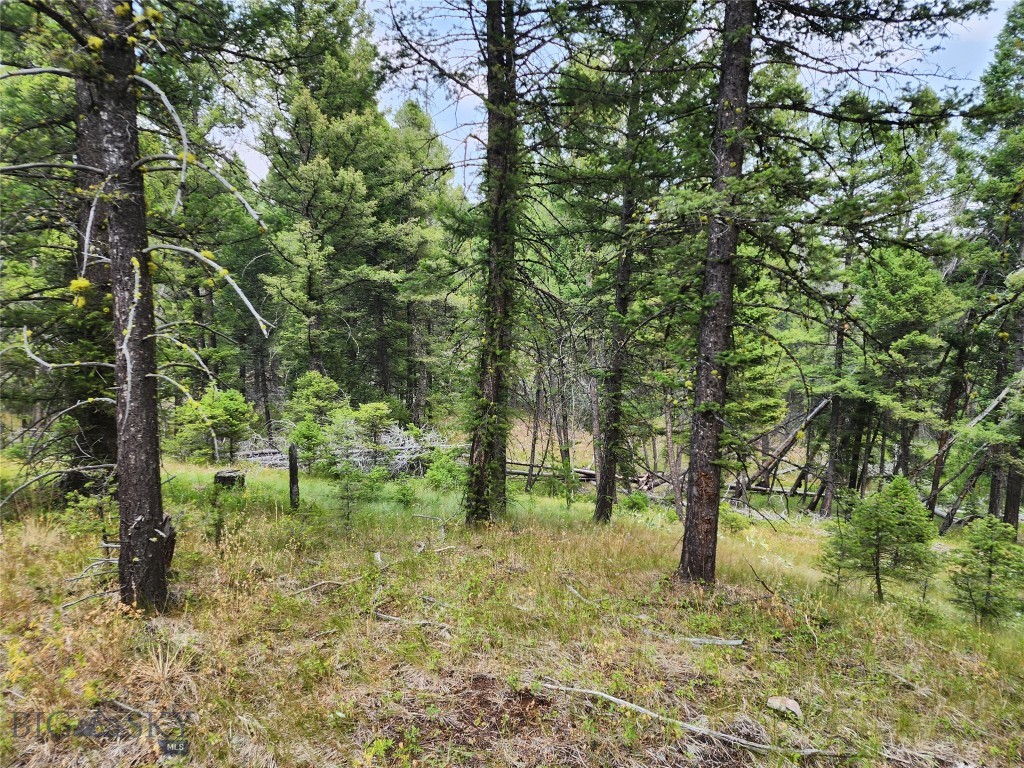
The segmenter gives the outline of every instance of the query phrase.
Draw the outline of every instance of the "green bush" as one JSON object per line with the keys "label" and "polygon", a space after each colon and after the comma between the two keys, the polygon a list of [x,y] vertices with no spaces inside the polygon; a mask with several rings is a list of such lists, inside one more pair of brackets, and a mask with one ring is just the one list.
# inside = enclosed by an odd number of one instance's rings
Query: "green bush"
{"label": "green bush", "polygon": [[650,501],[647,495],[640,491],[636,491],[622,497],[619,502],[619,506],[623,512],[631,514],[637,514],[647,511],[650,505]]}
{"label": "green bush", "polygon": [[87,495],[76,492],[67,493],[64,509],[50,512],[46,515],[48,520],[60,526],[71,536],[98,536],[103,533],[117,533],[119,526],[117,503],[111,496],[103,494],[93,494]]}
{"label": "green bush", "polygon": [[719,528],[734,534],[749,528],[752,524],[751,520],[745,515],[738,512],[727,502],[721,502],[719,510]]}
{"label": "green bush", "polygon": [[425,474],[425,478],[429,486],[438,490],[454,490],[462,487],[465,481],[465,468],[459,465],[451,451],[435,450],[430,457],[429,465]]}
{"label": "green bush", "polygon": [[884,583],[902,577],[924,577],[935,571],[936,557],[929,546],[936,533],[929,514],[906,477],[898,476],[879,491],[856,504],[848,522],[839,517],[831,526],[829,539],[825,544],[821,561],[825,569],[833,575],[838,588],[844,578],[852,576],[872,578],[877,601],[884,601]]}
{"label": "green bush", "polygon": [[954,602],[974,614],[975,620],[984,623],[992,623],[1013,615],[1021,606],[1020,591],[1024,586],[1024,547],[1016,543],[1016,530],[992,516],[986,516],[969,523],[964,534],[964,549],[954,555],[950,579],[955,591]]}
{"label": "green bush", "polygon": [[393,488],[393,500],[404,509],[408,509],[412,507],[415,501],[416,495],[413,486],[408,482],[401,482],[395,484]]}
{"label": "green bush", "polygon": [[233,389],[219,390],[210,386],[199,400],[190,400],[175,408],[171,421],[174,435],[164,443],[166,450],[182,460],[211,461],[218,456],[219,450],[214,447],[214,439],[226,442],[227,456],[219,456],[233,462],[236,443],[248,436],[256,418],[255,410],[241,392]]}

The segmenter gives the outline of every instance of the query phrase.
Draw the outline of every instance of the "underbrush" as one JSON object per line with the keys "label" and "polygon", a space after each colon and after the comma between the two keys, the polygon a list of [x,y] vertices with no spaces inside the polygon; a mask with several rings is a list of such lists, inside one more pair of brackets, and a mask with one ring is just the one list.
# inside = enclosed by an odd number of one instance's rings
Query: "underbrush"
{"label": "underbrush", "polygon": [[[289,511],[285,472],[250,470],[245,490],[211,490],[212,470],[172,464],[164,497],[180,528],[173,575],[174,609],[150,619],[116,607],[111,596],[60,607],[111,586],[109,575],[72,582],[96,555],[98,538],[34,513],[5,524],[0,579],[4,721],[14,712],[187,712],[188,756],[160,756],[157,738],[96,739],[74,734],[0,735],[0,758],[14,765],[328,766],[605,765],[782,765],[792,760],[784,755],[761,756],[688,734],[674,726],[599,699],[544,688],[548,684],[600,691],[669,717],[781,747],[827,749],[845,757],[814,757],[817,765],[1019,765],[1024,759],[1020,723],[1024,721],[1024,652],[1020,624],[981,630],[946,602],[943,583],[935,583],[926,602],[909,589],[881,607],[857,589],[835,594],[814,567],[823,534],[818,524],[797,518],[724,526],[719,555],[720,584],[713,592],[688,589],[672,581],[681,530],[673,511],[655,505],[623,504],[609,527],[591,525],[592,502],[519,493],[513,498],[507,519],[485,529],[462,526],[458,492],[417,480],[354,490],[303,477],[301,509]],[[795,699],[803,716],[781,715],[765,706],[772,695]],[[686,638],[743,639],[742,646],[696,645]]]}

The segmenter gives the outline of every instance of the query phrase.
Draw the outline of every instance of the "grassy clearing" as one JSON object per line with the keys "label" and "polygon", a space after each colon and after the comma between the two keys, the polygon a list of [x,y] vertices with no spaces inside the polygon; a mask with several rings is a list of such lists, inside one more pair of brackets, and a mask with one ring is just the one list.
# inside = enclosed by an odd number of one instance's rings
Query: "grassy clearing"
{"label": "grassy clearing", "polygon": [[[682,589],[668,578],[677,561],[679,525],[661,509],[619,516],[608,528],[593,528],[588,504],[519,494],[506,521],[485,530],[464,530],[458,518],[458,496],[416,483],[383,485],[356,503],[328,482],[303,479],[304,509],[289,514],[284,473],[252,470],[245,492],[210,493],[212,470],[174,465],[165,495],[180,527],[175,584],[177,607],[167,615],[148,620],[101,598],[61,611],[62,604],[105,587],[97,582],[65,584],[96,555],[96,534],[77,535],[35,514],[5,525],[0,575],[3,702],[12,711],[117,711],[115,701],[143,711],[176,709],[191,712],[189,757],[158,757],[153,739],[110,740],[0,735],[1,761],[13,765],[380,766],[530,765],[535,766],[783,765],[789,758],[756,756],[689,737],[658,721],[579,696],[546,691],[537,685],[543,678],[610,693],[671,717],[786,747],[823,747],[856,754],[850,759],[818,758],[817,765],[1019,765],[1024,763],[1024,645],[1019,624],[994,632],[977,629],[945,603],[939,583],[926,605],[910,592],[879,608],[864,594],[833,595],[813,567],[822,532],[812,522],[760,524],[724,533],[720,555],[722,583],[712,594]],[[804,720],[783,719],[764,706],[773,694],[798,700]],[[745,638],[744,647],[693,646],[682,637]]]}

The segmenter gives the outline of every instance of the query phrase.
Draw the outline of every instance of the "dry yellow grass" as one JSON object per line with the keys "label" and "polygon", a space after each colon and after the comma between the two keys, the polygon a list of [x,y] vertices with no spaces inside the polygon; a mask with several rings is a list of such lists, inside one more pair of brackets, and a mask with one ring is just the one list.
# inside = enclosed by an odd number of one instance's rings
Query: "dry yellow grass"
{"label": "dry yellow grass", "polygon": [[[34,516],[4,528],[0,580],[3,703],[10,711],[188,711],[188,757],[159,756],[155,738],[0,737],[0,755],[9,765],[389,766],[720,766],[785,764],[690,737],[656,721],[599,702],[540,689],[543,678],[608,692],[669,716],[779,745],[830,748],[857,754],[853,760],[819,759],[818,764],[938,766],[946,758],[980,766],[1014,766],[1023,762],[1021,735],[1024,650],[1013,632],[980,632],[944,609],[917,609],[912,598],[879,608],[855,595],[837,599],[819,587],[814,563],[820,536],[813,525],[757,525],[722,537],[722,584],[712,593],[683,589],[669,579],[678,557],[678,525],[662,510],[619,516],[610,527],[593,529],[585,502],[566,512],[564,501],[520,495],[508,520],[487,530],[469,531],[453,520],[443,527],[416,514],[444,519],[458,512],[458,498],[419,485],[408,508],[385,486],[346,517],[334,508],[332,486],[308,481],[305,494],[321,503],[296,515],[284,513],[282,479],[270,471],[253,473],[245,495],[210,497],[204,489],[211,472],[175,466],[168,504],[180,518],[174,610],[155,619],[117,608],[109,597],[61,610],[59,605],[106,585],[63,582],[81,571],[95,551],[95,536],[74,537]],[[777,693],[800,701],[804,721],[783,720],[764,706]],[[744,637],[743,647],[696,647],[681,639],[689,636]],[[210,531],[218,518],[223,525],[219,546]]]}

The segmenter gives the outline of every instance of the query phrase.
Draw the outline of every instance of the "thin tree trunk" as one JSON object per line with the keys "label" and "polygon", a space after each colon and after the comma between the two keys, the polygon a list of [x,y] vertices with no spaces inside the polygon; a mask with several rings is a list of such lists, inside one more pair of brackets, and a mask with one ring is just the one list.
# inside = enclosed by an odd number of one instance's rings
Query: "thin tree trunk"
{"label": "thin tree trunk", "polygon": [[115,0],[96,0],[92,4],[96,29],[102,37],[99,74],[94,81],[103,135],[102,168],[110,180],[108,187],[111,194],[108,239],[112,281],[117,395],[118,458],[117,467],[121,543],[119,559],[120,598],[123,603],[148,608],[163,609],[168,599],[167,572],[175,534],[162,509],[158,428],[153,293],[148,255],[143,252],[147,244],[147,224],[142,173],[136,165],[139,159],[136,84],[132,79],[137,62],[133,48],[126,41],[131,32],[131,18],[115,14]]}
{"label": "thin tree trunk", "polygon": [[633,85],[627,106],[625,143],[628,169],[622,192],[622,206],[619,219],[620,246],[614,282],[614,309],[610,318],[610,339],[609,362],[604,381],[604,417],[601,430],[602,436],[601,466],[603,471],[599,473],[594,519],[598,523],[609,523],[617,494],[617,475],[627,460],[625,434],[623,422],[623,399],[627,365],[629,360],[627,318],[633,294],[632,280],[634,249],[632,232],[637,204],[631,173],[635,162],[639,115],[639,99]]}
{"label": "thin tree trunk", "polygon": [[674,444],[674,415],[672,407],[672,391],[666,395],[665,408],[666,434],[666,446],[665,450],[668,474],[672,488],[676,514],[680,521],[685,520],[685,499],[682,488],[680,460],[681,452]]}
{"label": "thin tree trunk", "polygon": [[988,506],[987,511],[990,516],[1001,517],[1004,510],[1003,503],[1003,494],[1007,477],[1007,470],[1003,458],[1005,451],[1004,446],[995,446],[992,452],[994,466],[991,472],[990,480]]}
{"label": "thin tree trunk", "polygon": [[[830,412],[829,440],[829,449],[824,480],[824,487],[821,505],[821,514],[826,517],[831,516],[834,497],[836,492],[840,457],[839,444],[843,413],[842,409],[843,399],[837,394],[833,394]],[[834,354],[834,363],[836,368],[837,376],[842,377],[844,358],[845,334],[841,316],[836,323],[836,340]]]}
{"label": "thin tree trunk", "polygon": [[527,492],[531,491],[535,481],[534,468],[536,457],[536,452],[539,435],[540,421],[543,402],[543,388],[541,375],[539,371],[535,375],[535,392],[534,409],[532,423],[531,438],[528,473],[525,488]]}
{"label": "thin tree trunk", "polygon": [[290,444],[288,451],[289,473],[289,497],[291,510],[298,509],[300,501],[299,472],[298,465],[298,453],[296,444]]}
{"label": "thin tree trunk", "polygon": [[687,489],[687,516],[679,572],[682,581],[712,584],[715,580],[719,504],[721,496],[721,415],[725,404],[728,369],[722,357],[729,347],[733,310],[733,284],[740,229],[732,209],[735,201],[729,186],[742,175],[745,152],[744,132],[747,122],[755,0],[736,0],[725,5],[721,69],[713,152],[715,159],[713,188],[720,199],[721,208],[711,216],[702,290],[702,310],[698,333],[696,386]]}
{"label": "thin tree trunk", "polygon": [[[592,446],[594,461],[594,468],[599,481],[601,470],[601,448],[602,444],[600,420],[600,404],[598,383],[596,371],[600,370],[601,365],[598,353],[598,344],[592,335],[588,335],[588,352],[592,374],[588,376],[588,392],[591,420]],[[588,277],[588,288],[590,282]]]}
{"label": "thin tree trunk", "polygon": [[989,458],[987,455],[979,464],[966,481],[964,487],[953,504],[947,512],[941,523],[939,531],[940,535],[945,534],[951,527],[958,511],[963,502],[973,489],[977,481],[983,474],[988,464]]}
{"label": "thin tree trunk", "polygon": [[951,430],[951,426],[957,409],[957,405],[965,390],[965,350],[961,347],[957,347],[953,374],[949,384],[949,389],[943,413],[943,428],[939,435],[938,442],[939,449],[935,458],[930,491],[926,501],[926,506],[930,513],[934,514],[937,504],[942,477],[949,449],[943,447],[947,444]]}
{"label": "thin tree trunk", "polygon": [[895,470],[896,474],[908,475],[910,470],[910,465],[912,442],[914,427],[906,420],[899,420],[899,440]]}
{"label": "thin tree trunk", "polygon": [[506,506],[505,476],[508,432],[508,371],[512,349],[512,313],[514,298],[515,246],[516,172],[519,139],[516,111],[516,80],[513,0],[487,0],[485,15],[485,54],[487,93],[487,133],[485,183],[488,242],[483,307],[483,340],[481,344],[475,408],[471,419],[472,433],[465,507],[467,523],[484,522],[504,513]]}
{"label": "thin tree trunk", "polygon": [[852,449],[848,468],[849,472],[847,483],[847,487],[852,490],[857,489],[857,484],[859,465],[861,454],[861,449],[864,442],[864,433],[868,429],[871,416],[869,411],[866,422],[864,417],[865,411],[865,407],[862,402],[856,412],[853,426],[855,430]]}
{"label": "thin tree trunk", "polygon": [[257,342],[258,346],[256,351],[255,362],[256,389],[259,394],[259,399],[263,412],[264,424],[268,438],[273,438],[273,431],[268,379],[270,375],[265,340],[261,338]]}
{"label": "thin tree trunk", "polygon": [[[1004,523],[1014,526],[1015,529],[1019,527],[1020,510],[1022,498],[1022,487],[1024,487],[1024,473],[1021,469],[1020,463],[1024,457],[1024,433],[1011,451],[1011,462],[1007,471],[1005,502],[1002,519]],[[1018,311],[1017,321],[1018,323],[1017,346],[1015,354],[1015,371],[1019,374],[1024,368],[1024,311]]]}
{"label": "thin tree trunk", "polygon": [[868,444],[862,459],[858,481],[858,486],[860,497],[865,498],[869,475],[870,463],[875,443],[881,431],[881,419],[879,419],[872,429]]}

